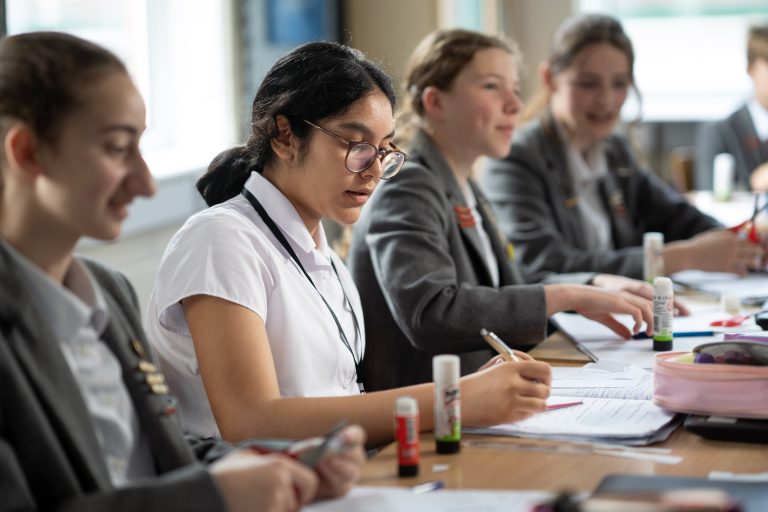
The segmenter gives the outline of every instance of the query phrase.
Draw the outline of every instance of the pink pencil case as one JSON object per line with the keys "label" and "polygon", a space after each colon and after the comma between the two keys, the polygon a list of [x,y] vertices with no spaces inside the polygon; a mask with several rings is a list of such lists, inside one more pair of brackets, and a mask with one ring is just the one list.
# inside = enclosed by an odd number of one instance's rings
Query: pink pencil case
{"label": "pink pencil case", "polygon": [[719,364],[702,364],[682,363],[674,360],[685,352],[669,352],[656,355],[654,373],[654,387],[653,402],[665,409],[678,412],[708,415],[717,415],[744,418],[753,418],[768,419],[768,366],[758,366]]}

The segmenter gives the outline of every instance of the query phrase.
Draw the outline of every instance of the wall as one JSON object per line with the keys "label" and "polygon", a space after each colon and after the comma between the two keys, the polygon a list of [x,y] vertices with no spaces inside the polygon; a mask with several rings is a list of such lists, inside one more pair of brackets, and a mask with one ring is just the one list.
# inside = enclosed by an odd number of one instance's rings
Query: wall
{"label": "wall", "polygon": [[359,49],[379,62],[390,74],[397,83],[401,82],[406,62],[412,50],[422,38],[438,27],[438,9],[436,0],[343,0],[343,7],[343,38],[345,43]]}

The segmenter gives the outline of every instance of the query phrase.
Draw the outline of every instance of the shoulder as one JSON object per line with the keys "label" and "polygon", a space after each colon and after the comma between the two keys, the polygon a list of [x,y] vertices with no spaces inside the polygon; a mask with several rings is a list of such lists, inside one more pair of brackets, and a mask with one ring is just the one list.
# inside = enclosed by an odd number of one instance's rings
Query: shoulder
{"label": "shoulder", "polygon": [[134,290],[128,279],[121,273],[101,263],[84,256],[78,256],[78,260],[87,268],[100,287],[114,296],[116,295],[130,299],[135,296]]}
{"label": "shoulder", "polygon": [[393,178],[389,180],[380,182],[373,199],[378,203],[386,202],[398,197],[431,196],[437,194],[441,187],[437,174],[431,169],[427,167],[426,163],[420,160],[414,160],[406,163],[401,171]]}

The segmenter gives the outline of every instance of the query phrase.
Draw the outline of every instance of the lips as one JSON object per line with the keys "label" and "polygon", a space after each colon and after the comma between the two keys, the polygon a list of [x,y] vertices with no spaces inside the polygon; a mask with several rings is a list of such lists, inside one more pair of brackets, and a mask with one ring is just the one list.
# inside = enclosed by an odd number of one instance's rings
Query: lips
{"label": "lips", "polygon": [[351,190],[348,190],[344,193],[353,200],[357,204],[361,205],[366,203],[370,196],[372,192],[371,190],[364,189],[355,191]]}

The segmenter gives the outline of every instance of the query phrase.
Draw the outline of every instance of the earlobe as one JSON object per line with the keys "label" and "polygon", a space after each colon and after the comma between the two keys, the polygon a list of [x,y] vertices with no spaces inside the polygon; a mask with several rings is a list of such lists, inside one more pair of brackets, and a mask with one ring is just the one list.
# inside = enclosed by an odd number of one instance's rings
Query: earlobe
{"label": "earlobe", "polygon": [[427,86],[422,92],[421,101],[425,114],[431,118],[438,120],[442,119],[443,113],[443,103],[440,90],[433,86]]}
{"label": "earlobe", "polygon": [[543,60],[538,67],[538,73],[540,81],[543,86],[550,91],[554,91],[554,82],[552,72],[548,62]]}
{"label": "earlobe", "polygon": [[27,124],[18,122],[13,124],[6,132],[3,142],[3,147],[9,169],[11,172],[31,179],[43,173],[38,154],[39,143],[38,139]]}
{"label": "earlobe", "polygon": [[290,121],[284,115],[277,115],[274,121],[277,135],[271,139],[271,146],[273,151],[278,158],[289,161],[293,159],[298,154],[297,141],[293,134]]}

